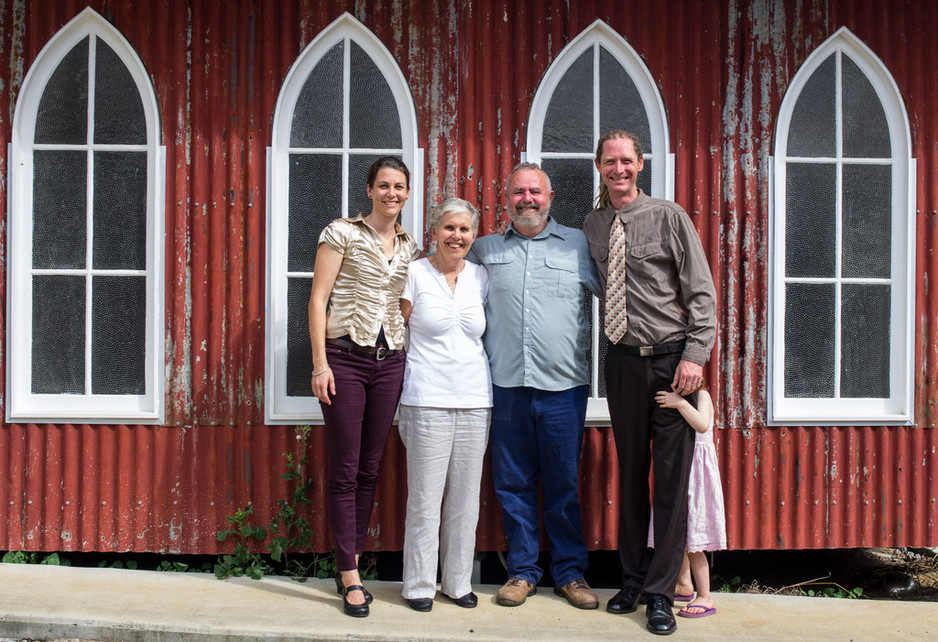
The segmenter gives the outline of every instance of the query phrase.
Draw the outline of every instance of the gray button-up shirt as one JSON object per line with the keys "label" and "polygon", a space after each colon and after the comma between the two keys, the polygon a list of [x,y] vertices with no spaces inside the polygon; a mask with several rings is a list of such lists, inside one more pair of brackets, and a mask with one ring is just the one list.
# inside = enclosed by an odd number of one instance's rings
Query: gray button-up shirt
{"label": "gray button-up shirt", "polygon": [[715,291],[711,274],[699,237],[688,216],[681,207],[670,201],[652,198],[640,191],[638,196],[629,204],[617,211],[610,206],[602,210],[594,210],[586,218],[584,229],[600,273],[604,293],[607,279],[610,229],[614,216],[618,215],[623,222],[626,238],[626,307],[628,318],[627,331],[620,343],[636,346],[661,344],[684,339],[688,340],[681,358],[702,365],[706,363],[715,340],[716,327],[715,306]]}
{"label": "gray button-up shirt", "polygon": [[587,357],[590,344],[589,305],[592,299],[586,290],[599,293],[601,286],[596,268],[590,256],[588,243],[582,231],[557,224],[552,218],[545,229],[531,239],[517,232],[510,226],[504,236],[493,234],[480,238],[474,242],[467,258],[486,267],[489,273],[489,290],[486,305],[487,328],[482,340],[489,358],[493,383],[501,387],[530,387],[543,390],[559,391],[590,383]]}

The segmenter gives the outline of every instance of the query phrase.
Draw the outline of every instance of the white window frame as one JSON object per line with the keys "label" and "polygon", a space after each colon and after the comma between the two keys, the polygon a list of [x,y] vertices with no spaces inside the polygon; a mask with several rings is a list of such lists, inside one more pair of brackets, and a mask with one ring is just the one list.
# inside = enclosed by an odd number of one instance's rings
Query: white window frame
{"label": "white window frame", "polygon": [[[780,107],[771,172],[769,246],[768,373],[768,424],[773,425],[908,425],[913,422],[914,368],[913,346],[915,238],[915,161],[911,156],[910,128],[902,96],[890,73],[874,53],[846,28],[841,28],[807,58],[792,80]],[[891,277],[887,279],[863,279],[862,282],[882,282],[891,286],[890,354],[890,398],[839,398],[840,342],[835,340],[835,397],[822,399],[788,398],[784,396],[785,366],[785,282],[820,281],[838,284],[858,279],[846,279],[837,275],[832,279],[785,279],[786,170],[788,161],[804,160],[787,156],[787,142],[794,108],[805,85],[822,63],[833,54],[838,56],[836,89],[837,157],[822,160],[836,165],[839,178],[843,164],[856,163],[858,159],[844,158],[841,151],[842,132],[839,125],[842,117],[840,73],[840,56],[845,53],[860,67],[877,93],[885,114],[891,143],[891,156],[882,163],[892,167],[892,214]],[[839,338],[839,298],[838,294],[836,333]],[[837,196],[836,202],[839,209],[842,200]],[[838,231],[841,214],[837,211]]]}
{"label": "white window frame", "polygon": [[292,424],[322,421],[322,413],[316,397],[289,397],[286,393],[287,345],[287,284],[290,277],[312,277],[312,273],[296,273],[287,271],[290,131],[296,104],[307,78],[323,57],[339,42],[345,42],[343,130],[343,171],[342,212],[336,212],[336,217],[357,214],[348,210],[346,187],[350,180],[364,182],[364,177],[348,177],[349,134],[348,123],[350,42],[354,42],[366,52],[382,72],[396,101],[401,127],[402,148],[394,150],[372,150],[354,148],[355,153],[381,152],[400,155],[411,172],[411,194],[401,214],[402,227],[423,247],[423,151],[418,146],[417,114],[410,90],[397,62],[381,41],[364,25],[348,13],[344,13],[317,36],[302,52],[289,71],[278,99],[273,120],[272,145],[268,150],[267,209],[267,267],[265,420],[267,424]]}
{"label": "white window frame", "polygon": [[[673,200],[674,186],[674,156],[669,151],[669,132],[665,107],[659,91],[650,72],[642,59],[627,41],[602,20],[596,20],[565,47],[546,71],[539,85],[531,106],[528,122],[525,160],[538,163],[555,158],[580,158],[594,160],[594,151],[578,153],[542,152],[544,123],[551,98],[568,69],[587,50],[593,50],[593,146],[605,132],[600,131],[599,111],[600,89],[599,62],[600,46],[609,52],[632,79],[643,102],[649,123],[650,140],[643,145],[654,152],[643,154],[645,164],[652,172],[651,196]],[[597,395],[601,376],[598,359],[593,359],[591,377],[591,394],[587,407],[587,422],[591,425],[607,425],[610,421],[606,399]],[[594,296],[592,309],[593,325],[592,350],[594,355],[598,354],[602,328],[598,298]],[[592,191],[598,193],[601,177],[594,167]]]}
{"label": "white window frame", "polygon": [[[122,423],[161,424],[164,416],[164,353],[162,335],[164,316],[163,289],[165,147],[160,146],[159,110],[153,85],[139,57],[121,33],[96,12],[89,8],[84,10],[60,30],[41,51],[25,77],[15,110],[10,148],[8,236],[9,275],[7,305],[9,320],[7,339],[7,391],[6,421],[14,423]],[[121,274],[146,275],[146,340],[145,393],[141,395],[104,395],[91,393],[91,287],[86,292],[85,394],[34,394],[31,390],[32,350],[32,280],[35,272],[79,274],[90,280],[96,274],[113,274],[117,271],[92,269],[90,259],[83,270],[34,270],[32,266],[33,166],[34,150],[40,147],[71,149],[88,152],[114,150],[147,152],[147,173],[146,270],[137,271],[120,270]],[[35,129],[39,103],[52,74],[73,47],[86,37],[91,37],[89,82],[94,83],[94,44],[99,40],[106,42],[120,58],[135,82],[145,114],[147,144],[143,145],[34,145]],[[88,93],[89,127],[93,121],[93,94]],[[94,188],[93,174],[88,174],[89,204]],[[91,213],[89,208],[88,230],[90,254]]]}

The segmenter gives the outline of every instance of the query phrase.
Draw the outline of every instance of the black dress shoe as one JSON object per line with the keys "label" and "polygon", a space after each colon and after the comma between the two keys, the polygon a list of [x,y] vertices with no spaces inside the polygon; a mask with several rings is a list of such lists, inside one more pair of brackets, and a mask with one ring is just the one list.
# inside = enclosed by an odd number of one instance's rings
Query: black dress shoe
{"label": "black dress shoe", "polygon": [[433,604],[432,598],[415,598],[413,599],[406,599],[409,606],[416,611],[423,612],[427,612],[431,611]]}
{"label": "black dress shoe", "polygon": [[474,592],[470,592],[458,598],[450,598],[456,605],[465,608],[472,608],[476,607],[478,603],[478,599]]}
{"label": "black dress shoe", "polygon": [[668,635],[672,633],[676,630],[676,621],[672,611],[671,604],[664,595],[655,594],[648,596],[646,611],[647,622],[646,627],[650,632],[660,635]]}
{"label": "black dress shoe", "polygon": [[[339,574],[336,574],[335,579],[336,586],[338,595],[344,595],[344,588]],[[360,587],[364,595],[366,605],[371,604],[373,600],[373,595],[366,589]]]}
{"label": "black dress shoe", "polygon": [[362,585],[350,585],[352,586],[344,587],[342,592],[343,598],[343,609],[346,614],[353,617],[367,617],[370,611],[368,603],[358,604],[353,604],[348,601],[348,594],[357,590],[365,592]]}
{"label": "black dress shoe", "polygon": [[631,586],[626,586],[608,601],[606,607],[607,612],[618,614],[627,614],[635,611],[641,594],[641,589]]}

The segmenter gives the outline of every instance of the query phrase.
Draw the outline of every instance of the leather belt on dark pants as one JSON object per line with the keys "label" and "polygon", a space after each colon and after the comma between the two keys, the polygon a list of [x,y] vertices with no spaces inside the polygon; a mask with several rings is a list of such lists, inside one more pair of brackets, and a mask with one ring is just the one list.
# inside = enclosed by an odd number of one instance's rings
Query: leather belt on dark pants
{"label": "leather belt on dark pants", "polygon": [[684,351],[686,340],[648,346],[635,346],[620,344],[611,344],[610,349],[614,351],[620,351],[630,355],[646,357],[677,353]]}
{"label": "leather belt on dark pants", "polygon": [[373,357],[377,362],[404,351],[400,350],[391,350],[384,346],[363,346],[356,343],[347,337],[341,337],[337,338],[326,338],[326,344],[357,353]]}

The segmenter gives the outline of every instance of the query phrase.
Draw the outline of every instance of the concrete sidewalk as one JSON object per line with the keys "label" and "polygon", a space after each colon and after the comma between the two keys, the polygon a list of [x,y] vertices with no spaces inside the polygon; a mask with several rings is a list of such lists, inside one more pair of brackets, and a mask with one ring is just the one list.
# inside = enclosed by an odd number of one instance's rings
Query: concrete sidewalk
{"label": "concrete sidewalk", "polygon": [[[631,615],[611,615],[602,610],[580,612],[552,593],[551,587],[539,587],[539,592],[519,608],[500,607],[493,601],[497,586],[485,585],[474,588],[481,601],[476,609],[461,609],[444,598],[437,599],[431,613],[416,613],[401,600],[399,582],[371,582],[368,587],[375,597],[369,618],[357,619],[345,616],[332,580],[311,580],[302,584],[283,578],[218,580],[207,574],[0,564],[0,638],[146,641],[209,640],[571,640],[589,642],[596,640],[659,639],[645,630],[644,606]],[[716,594],[717,615],[701,619],[678,618],[678,632],[670,639],[719,640],[938,640],[938,603],[809,598],[739,594]],[[614,593],[613,589],[598,590],[603,605]]]}

